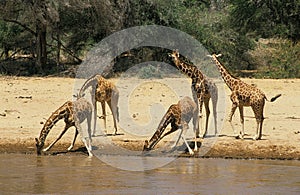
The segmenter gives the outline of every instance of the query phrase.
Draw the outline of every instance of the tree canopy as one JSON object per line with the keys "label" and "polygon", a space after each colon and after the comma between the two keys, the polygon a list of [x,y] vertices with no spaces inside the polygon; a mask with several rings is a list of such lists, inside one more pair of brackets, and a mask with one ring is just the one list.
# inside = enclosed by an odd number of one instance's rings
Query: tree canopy
{"label": "tree canopy", "polygon": [[[299,64],[300,14],[300,0],[289,0],[285,1],[275,0],[262,1],[258,0],[190,0],[173,1],[157,0],[67,0],[16,0],[14,1],[0,1],[0,73],[10,73],[5,64],[10,61],[15,64],[19,57],[25,58],[28,63],[26,68],[30,69],[32,74],[37,73],[47,74],[55,69],[64,69],[64,65],[81,63],[89,49],[104,38],[117,31],[134,26],[152,24],[162,25],[178,29],[187,33],[199,40],[211,53],[221,53],[225,56],[221,59],[228,68],[238,74],[242,74],[242,70],[259,70],[265,73],[277,71],[278,74],[268,74],[269,77],[299,77]],[[280,55],[282,58],[276,58],[272,48],[281,48],[294,54],[289,60],[284,59],[286,55]],[[159,52],[148,48],[147,50],[157,56]],[[126,61],[122,58],[122,63],[133,63],[132,58]],[[116,65],[115,71],[123,71]],[[277,51],[276,57],[284,51]],[[282,71],[291,72],[287,74],[281,74]],[[266,76],[261,73],[253,76]],[[266,43],[265,39],[273,40]],[[144,52],[134,51],[140,53]]]}

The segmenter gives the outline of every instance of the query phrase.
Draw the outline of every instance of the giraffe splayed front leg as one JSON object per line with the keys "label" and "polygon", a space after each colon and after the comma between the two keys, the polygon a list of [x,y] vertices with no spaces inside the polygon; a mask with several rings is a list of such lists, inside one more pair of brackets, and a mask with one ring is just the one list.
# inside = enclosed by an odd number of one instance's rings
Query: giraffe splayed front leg
{"label": "giraffe splayed front leg", "polygon": [[187,124],[185,123],[187,122],[182,122],[185,124],[181,125],[183,126],[179,128],[180,130],[180,131],[177,141],[173,144],[171,148],[175,148],[177,145],[180,139],[181,138],[184,142],[186,146],[188,149],[188,151],[190,155],[194,155],[194,152],[195,151],[199,150],[197,148],[196,137],[195,140],[195,145],[194,151],[193,151],[186,140],[185,136],[183,135],[183,131],[184,133],[188,130],[186,129],[189,129]]}
{"label": "giraffe splayed front leg", "polygon": [[[72,102],[68,101],[64,104],[51,115],[46,122],[41,130],[39,138],[34,139],[36,140],[37,155],[41,155],[41,151],[47,151],[51,149],[57,141],[61,139],[61,138],[70,127],[75,126],[76,130],[75,135],[73,141],[71,145],[68,149],[68,151],[72,149],[79,131],[79,133],[83,134],[87,134],[89,138],[91,135],[91,131],[90,127],[91,125],[92,105],[88,101],[83,98],[80,98]],[[51,143],[47,148],[43,149],[44,144],[47,136],[50,131],[55,124],[63,118],[66,124],[64,129],[56,140]],[[82,130],[80,125],[86,118],[88,125],[87,132]],[[91,150],[91,145],[85,144],[90,157],[92,155]]]}

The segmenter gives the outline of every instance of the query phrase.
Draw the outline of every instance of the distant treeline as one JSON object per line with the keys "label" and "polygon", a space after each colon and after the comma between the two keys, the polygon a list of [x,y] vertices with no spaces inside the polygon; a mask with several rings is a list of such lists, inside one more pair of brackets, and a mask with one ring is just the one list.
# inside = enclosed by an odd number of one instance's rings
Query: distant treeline
{"label": "distant treeline", "polygon": [[[0,74],[30,75],[35,74],[43,75],[65,70],[71,64],[80,64],[88,52],[94,45],[113,33],[130,27],[154,24],[175,28],[191,35],[204,45],[210,53],[223,53],[221,60],[230,71],[239,76],[247,76],[277,78],[300,78],[300,0],[270,0],[266,1],[256,0],[176,0],[172,1],[158,0],[16,0],[13,1],[0,1]],[[125,70],[141,60],[160,60],[168,62],[161,53],[167,52],[158,48],[140,48],[140,50],[130,51],[138,55],[117,57],[114,62],[111,75]],[[152,54],[147,55],[145,49]],[[154,59],[149,59],[150,55]]]}

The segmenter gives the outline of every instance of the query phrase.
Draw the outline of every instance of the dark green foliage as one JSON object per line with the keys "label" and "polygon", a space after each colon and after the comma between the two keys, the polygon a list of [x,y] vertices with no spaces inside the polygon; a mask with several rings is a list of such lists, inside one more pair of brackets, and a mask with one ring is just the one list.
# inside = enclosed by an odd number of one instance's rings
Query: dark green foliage
{"label": "dark green foliage", "polygon": [[[169,1],[161,0],[112,0],[90,1],[68,0],[47,0],[42,4],[37,0],[17,0],[13,1],[0,1],[0,60],[13,59],[25,56],[24,61],[29,56],[33,62],[37,62],[40,56],[37,51],[38,41],[38,24],[45,25],[45,40],[42,44],[46,45],[46,61],[39,61],[46,63],[41,65],[43,73],[53,73],[62,64],[73,63],[81,63],[89,49],[104,38],[117,31],[133,26],[154,24],[168,26],[185,32],[197,39],[210,53],[223,53],[221,61],[232,73],[239,74],[246,70],[250,70],[259,72],[251,76],[284,78],[291,77],[299,77],[299,57],[300,21],[300,1],[290,0],[285,1],[279,0],[270,0],[266,1],[258,0],[182,0]],[[129,51],[132,55],[120,55],[115,60],[110,75],[122,73],[137,64],[149,61],[158,61],[171,64],[166,51],[162,48],[154,48],[144,47]],[[258,47],[262,38],[269,39],[278,38],[281,43],[274,46],[275,50],[267,50],[272,46]],[[147,67],[141,75],[151,75],[151,68]],[[35,73],[40,67],[36,66],[29,71]]]}
{"label": "dark green foliage", "polygon": [[157,78],[163,78],[163,77],[162,73],[157,69],[159,68],[152,66],[154,65],[147,65],[143,67],[139,70],[138,77],[142,79]]}
{"label": "dark green foliage", "polygon": [[230,15],[231,25],[240,32],[244,34],[253,34],[252,36],[257,38],[258,37],[266,38],[275,37],[287,38],[295,42],[299,41],[300,37],[300,0],[270,0],[266,1],[256,0],[232,0],[231,3],[232,3]]}

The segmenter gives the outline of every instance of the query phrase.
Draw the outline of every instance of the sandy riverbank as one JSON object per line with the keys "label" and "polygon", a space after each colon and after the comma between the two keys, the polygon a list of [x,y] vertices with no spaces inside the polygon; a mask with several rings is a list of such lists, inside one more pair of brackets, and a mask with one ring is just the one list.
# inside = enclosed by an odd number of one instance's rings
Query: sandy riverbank
{"label": "sandy riverbank", "polygon": [[[300,79],[278,80],[243,79],[245,82],[257,85],[260,89],[264,91],[268,98],[280,93],[283,95],[273,103],[266,103],[264,111],[265,118],[263,129],[263,135],[262,140],[254,141],[250,139],[254,135],[256,123],[251,108],[245,108],[245,124],[246,136],[244,140],[238,140],[233,137],[233,132],[228,122],[221,125],[221,135],[209,151],[203,156],[210,157],[243,158],[297,159],[300,159]],[[36,77],[0,77],[0,133],[0,153],[35,153],[35,145],[34,138],[38,136],[43,124],[50,115],[54,111],[66,101],[71,99],[74,93],[75,79],[50,77],[46,78]],[[151,119],[150,112],[142,109],[145,105],[149,105],[156,101],[166,109],[172,104],[177,102],[178,99],[172,90],[163,90],[170,83],[170,87],[187,88],[186,85],[190,80],[178,79],[164,79],[164,85],[160,84],[162,80],[158,79],[146,83],[130,91],[128,103],[130,110],[128,116],[121,115],[120,120],[132,120],[138,123],[147,123],[150,119],[154,121],[159,121],[165,110],[160,110],[155,114],[155,118]],[[128,149],[138,150],[142,149],[144,138],[139,138],[126,134],[127,129],[123,125],[119,131],[122,135],[113,136],[112,140],[116,143]],[[71,141],[75,130],[72,127],[50,152],[65,151]],[[63,120],[56,125],[48,136],[46,145],[57,137],[64,125]],[[225,114],[228,115],[231,104],[229,98],[230,93],[225,86]],[[236,113],[233,120],[237,129],[240,128],[238,111]],[[109,112],[107,130],[113,133],[113,128],[110,114]],[[145,137],[153,135],[153,129],[145,129],[144,133]],[[78,139],[75,149],[82,147],[82,142]],[[126,82],[143,82],[137,79],[133,81],[127,78]],[[121,99],[119,104],[125,104]],[[113,80],[118,85],[117,80]],[[121,87],[121,92],[125,89]],[[153,125],[157,127],[158,123]]]}

